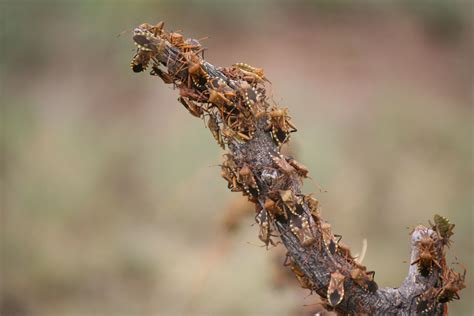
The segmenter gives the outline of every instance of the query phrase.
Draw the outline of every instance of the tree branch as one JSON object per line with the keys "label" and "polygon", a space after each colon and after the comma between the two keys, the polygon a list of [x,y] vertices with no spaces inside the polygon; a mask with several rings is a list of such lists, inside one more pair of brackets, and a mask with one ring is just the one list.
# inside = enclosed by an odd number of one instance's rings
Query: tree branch
{"label": "tree branch", "polygon": [[374,314],[400,314],[405,315],[426,313],[443,315],[447,313],[446,303],[459,297],[459,292],[464,286],[465,272],[462,276],[446,266],[445,247],[448,246],[453,227],[445,218],[437,216],[430,229],[420,225],[412,232],[410,266],[408,275],[399,288],[378,288],[372,272],[362,265],[352,256],[348,247],[339,242],[338,237],[332,233],[331,227],[321,216],[318,200],[301,192],[302,181],[308,176],[308,170],[299,162],[280,153],[280,146],[289,140],[289,135],[296,130],[289,117],[287,111],[268,101],[265,94],[265,77],[262,69],[243,64],[236,64],[227,68],[216,68],[203,59],[203,48],[197,40],[184,38],[179,33],[166,33],[161,22],[156,25],[143,24],[135,29],[133,39],[138,48],[131,65],[134,72],[140,72],[152,65],[151,75],[156,75],[179,89],[180,101],[192,115],[205,119],[216,141],[223,147],[227,146],[230,151],[223,156],[222,175],[228,182],[229,189],[244,193],[256,207],[256,219],[260,227],[259,238],[268,246],[275,244],[272,238],[278,235],[288,251],[287,265],[291,268],[303,287],[316,292],[322,297],[324,307],[341,313]]}

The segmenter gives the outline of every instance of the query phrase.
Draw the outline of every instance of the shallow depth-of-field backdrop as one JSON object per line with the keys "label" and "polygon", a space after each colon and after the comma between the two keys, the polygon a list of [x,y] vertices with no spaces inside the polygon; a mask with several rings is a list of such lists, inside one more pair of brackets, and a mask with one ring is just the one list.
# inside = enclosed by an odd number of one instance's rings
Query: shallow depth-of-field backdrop
{"label": "shallow depth-of-field backdrop", "polygon": [[[295,286],[276,287],[274,250],[260,249],[252,214],[244,218],[239,229],[231,235],[225,233],[221,219],[239,195],[228,191],[218,169],[222,152],[200,120],[194,118],[176,101],[177,92],[156,77],[132,73],[129,67],[134,48],[129,31],[139,23],[165,21],[168,30],[182,29],[185,35],[200,38],[208,35],[206,58],[220,67],[241,61],[263,68],[272,83],[274,99],[287,108],[299,130],[289,146],[310,169],[312,176],[329,192],[316,194],[323,204],[323,215],[356,253],[360,251],[364,237],[369,241],[364,264],[375,271],[379,285],[397,287],[408,270],[410,226],[427,222],[435,212],[445,215],[456,224],[450,262],[457,258],[468,267],[467,289],[462,292],[463,299],[449,305],[453,315],[472,315],[473,234],[472,209],[473,175],[472,146],[472,10],[470,1],[344,1],[340,0],[312,1],[26,1],[0,0],[1,172],[1,315],[286,315],[306,309],[301,305],[316,303],[316,296],[307,297]],[[305,192],[319,191],[308,181]]]}

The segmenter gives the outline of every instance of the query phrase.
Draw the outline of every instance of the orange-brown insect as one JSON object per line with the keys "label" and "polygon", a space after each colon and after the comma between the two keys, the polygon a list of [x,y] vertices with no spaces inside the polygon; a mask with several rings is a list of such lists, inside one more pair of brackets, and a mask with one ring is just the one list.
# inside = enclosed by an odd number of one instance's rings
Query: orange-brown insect
{"label": "orange-brown insect", "polygon": [[224,136],[229,139],[237,139],[237,140],[245,142],[245,141],[249,141],[251,138],[245,134],[244,134],[239,131],[235,131],[230,128],[226,127],[228,126],[223,126],[222,131],[221,131],[223,135]]}
{"label": "orange-brown insect", "polygon": [[145,30],[151,33],[156,37],[161,35],[163,31],[164,25],[164,21],[160,21],[155,25],[150,25],[149,23],[145,23],[141,24],[138,28],[142,30]]}
{"label": "orange-brown insect", "polygon": [[292,158],[288,158],[288,162],[296,171],[299,175],[305,178],[307,178],[309,173],[309,171],[307,167],[301,163]]}
{"label": "orange-brown insect", "polygon": [[208,89],[209,95],[209,97],[208,102],[212,103],[218,107],[222,106],[226,104],[229,105],[233,103],[227,98],[226,98],[224,94],[218,91],[211,88]]}
{"label": "orange-brown insect", "polygon": [[159,52],[159,48],[162,47],[164,41],[156,36],[151,32],[147,29],[140,26],[134,30],[133,40],[135,44],[140,50],[152,52],[157,53]]}
{"label": "orange-brown insect", "polygon": [[235,192],[239,192],[243,190],[242,185],[237,181],[238,179],[238,175],[237,166],[233,157],[231,154],[225,154],[223,155],[224,159],[223,163],[221,166],[221,175],[224,179],[228,181],[228,187],[231,191]]}
{"label": "orange-brown insect", "polygon": [[271,238],[272,237],[271,232],[272,232],[270,220],[271,220],[271,214],[264,208],[262,208],[259,212],[256,217],[256,222],[260,225],[259,239],[264,242],[267,248],[270,243],[273,247],[275,244]]}
{"label": "orange-brown insect", "polygon": [[428,233],[423,234],[422,238],[417,242],[419,255],[417,259],[412,262],[411,261],[411,265],[418,264],[418,269],[421,275],[428,276],[431,272],[434,264],[441,269],[440,265],[436,259],[436,255],[435,242]]}
{"label": "orange-brown insect", "polygon": [[183,35],[175,32],[169,34],[169,40],[172,45],[175,46],[179,47],[184,45],[184,39]]}
{"label": "orange-brown insect", "polygon": [[247,118],[244,113],[239,111],[234,105],[234,103],[229,104],[224,104],[220,106],[219,110],[221,111],[221,115],[225,118],[226,125],[231,129],[237,133],[240,138],[245,141],[251,140],[253,136],[256,129],[255,125],[253,120]]}
{"label": "orange-brown insect", "polygon": [[138,73],[143,71],[146,70],[150,61],[151,57],[150,53],[139,49],[138,48],[137,52],[132,59],[130,66],[133,72]]}
{"label": "orange-brown insect", "polygon": [[269,116],[270,131],[273,139],[278,146],[280,146],[284,143],[288,141],[291,133],[297,131],[296,127],[292,124],[288,115],[288,109],[276,108],[267,113]]}
{"label": "orange-brown insect", "polygon": [[233,98],[236,96],[236,92],[231,88],[229,86],[225,81],[219,78],[213,78],[215,79],[210,79],[208,82],[209,87],[214,89],[221,93],[227,98]]}
{"label": "orange-brown insect", "polygon": [[264,78],[265,77],[263,68],[257,68],[245,63],[235,63],[237,64],[233,64],[233,66],[242,70],[254,73],[255,74],[262,78]]}
{"label": "orange-brown insect", "polygon": [[252,86],[245,82],[241,82],[239,91],[242,96],[244,103],[249,110],[256,110],[255,105],[260,102],[261,102],[263,98],[261,94],[253,87]]}
{"label": "orange-brown insect", "polygon": [[355,283],[359,285],[360,287],[369,292],[373,292],[377,291],[378,287],[377,283],[374,282],[375,271],[365,271],[367,270],[365,266],[357,265],[355,265],[357,266],[350,271],[351,277]]}
{"label": "orange-brown insect", "polygon": [[294,214],[292,213],[290,217],[290,229],[293,234],[298,238],[301,244],[305,247],[309,247],[314,244],[316,240],[311,230],[309,220],[302,214]]}
{"label": "orange-brown insect", "polygon": [[250,196],[257,197],[260,193],[260,191],[257,182],[253,173],[249,166],[245,163],[241,168],[238,173],[240,182],[242,183],[247,194],[252,195]]}
{"label": "orange-brown insect", "polygon": [[192,101],[188,99],[183,97],[179,97],[178,100],[190,113],[191,114],[196,117],[202,117],[202,116],[204,112],[201,106],[198,105]]}
{"label": "orange-brown insect", "polygon": [[320,219],[319,200],[318,200],[310,195],[306,195],[302,197],[305,204],[306,203],[311,212],[311,214],[316,223],[320,221]]}
{"label": "orange-brown insect", "polygon": [[327,298],[328,300],[330,305],[334,307],[336,306],[343,300],[344,296],[344,286],[345,276],[343,275],[338,271],[332,273],[327,292]]}
{"label": "orange-brown insect", "polygon": [[185,40],[183,45],[180,47],[181,51],[186,52],[192,51],[196,53],[197,54],[201,52],[204,52],[205,49],[202,46],[200,42],[200,40],[206,39],[207,37],[203,38],[202,38],[199,40],[191,38],[189,38]]}
{"label": "orange-brown insect", "polygon": [[350,263],[354,262],[355,257],[352,256],[349,246],[339,241],[337,245],[337,250],[341,255],[344,259]]}
{"label": "orange-brown insect", "polygon": [[453,299],[460,300],[459,292],[465,287],[465,282],[464,284],[466,273],[466,269],[464,269],[463,275],[460,274],[449,268],[442,274],[442,279],[444,283],[443,287],[437,291],[436,296],[436,300],[441,303],[446,303],[452,301]]}
{"label": "orange-brown insect", "polygon": [[175,73],[180,73],[187,68],[187,84],[188,88],[192,88],[193,85],[199,89],[203,89],[206,83],[209,78],[209,76],[202,67],[202,60],[198,57],[197,52],[191,51],[187,51],[182,53],[180,59],[181,65]]}
{"label": "orange-brown insect", "polygon": [[207,81],[207,85],[209,94],[209,102],[215,105],[223,112],[228,108],[233,109],[233,102],[230,100],[236,96],[236,95],[233,89],[230,88],[223,80],[218,78],[214,78]]}
{"label": "orange-brown insect", "polygon": [[[326,249],[330,254],[334,255],[336,252],[338,248],[338,241],[339,241],[341,236],[339,235],[334,235],[332,234],[331,225],[328,223],[321,223],[321,231],[323,239]],[[339,237],[339,240],[334,239],[336,238],[334,237]]]}
{"label": "orange-brown insect", "polygon": [[286,175],[290,177],[295,176],[293,175],[297,174],[295,168],[287,162],[287,161],[283,155],[278,153],[277,155],[272,156],[272,158],[275,164],[278,168],[281,171]]}
{"label": "orange-brown insect", "polygon": [[208,126],[213,136],[216,140],[219,145],[224,149],[225,149],[225,144],[223,140],[222,135],[220,131],[220,128],[217,121],[216,117],[212,115],[209,116]]}
{"label": "orange-brown insect", "polygon": [[[184,97],[197,102],[204,103],[207,101],[207,97],[202,93],[186,87],[185,85],[180,85],[179,88],[179,93],[181,97]],[[203,105],[200,106],[203,107]]]}
{"label": "orange-brown insect", "polygon": [[252,84],[260,83],[261,82],[266,81],[270,82],[265,78],[263,69],[261,68],[256,68],[244,63],[237,63],[233,65],[234,68],[239,70],[242,74],[242,79],[243,79]]}
{"label": "orange-brown insect", "polygon": [[175,82],[175,80],[171,74],[162,70],[157,66],[153,65],[152,70],[149,75],[158,76],[162,79],[164,83],[169,84],[171,84]]}
{"label": "orange-brown insect", "polygon": [[287,210],[294,215],[303,215],[305,212],[303,207],[303,203],[301,198],[294,195],[294,193],[290,190],[278,190],[278,192],[280,199],[283,204],[284,208],[286,207]]}
{"label": "orange-brown insect", "polygon": [[278,203],[271,199],[267,197],[265,200],[264,204],[264,208],[268,210],[274,217],[281,216],[282,216],[286,219],[287,219],[287,215],[284,211],[278,204]]}
{"label": "orange-brown insect", "polygon": [[416,302],[416,309],[417,313],[422,314],[426,314],[432,311],[435,305],[436,305],[436,301],[435,299],[437,290],[434,288],[430,288],[419,296],[417,297]]}

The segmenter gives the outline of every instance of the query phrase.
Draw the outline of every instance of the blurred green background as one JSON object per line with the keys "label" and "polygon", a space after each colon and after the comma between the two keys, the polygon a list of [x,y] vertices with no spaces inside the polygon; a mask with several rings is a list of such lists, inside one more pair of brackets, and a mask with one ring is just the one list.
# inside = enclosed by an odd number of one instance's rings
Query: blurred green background
{"label": "blurred green background", "polygon": [[[239,231],[229,237],[222,228],[222,217],[238,196],[229,192],[217,166],[222,153],[201,121],[191,117],[176,100],[177,92],[156,77],[131,73],[129,65],[134,49],[129,32],[116,35],[143,22],[165,21],[168,30],[182,29],[185,35],[197,38],[208,36],[206,59],[220,67],[241,61],[264,68],[273,85],[273,95],[279,104],[288,108],[299,130],[289,146],[328,192],[316,194],[323,204],[323,215],[356,253],[360,251],[363,239],[368,238],[368,251],[363,263],[375,271],[379,285],[397,287],[407,273],[409,256],[409,226],[427,222],[435,212],[449,217],[456,225],[449,262],[457,258],[468,267],[468,288],[462,292],[463,299],[449,304],[452,315],[472,315],[473,230],[472,91],[472,8],[469,1],[235,1],[0,1],[1,131],[1,315],[286,315],[306,309],[302,305],[316,302],[316,295],[305,299],[295,287],[276,289],[272,282],[273,251],[260,248],[252,215],[245,218]],[[308,180],[307,192],[318,191]]]}

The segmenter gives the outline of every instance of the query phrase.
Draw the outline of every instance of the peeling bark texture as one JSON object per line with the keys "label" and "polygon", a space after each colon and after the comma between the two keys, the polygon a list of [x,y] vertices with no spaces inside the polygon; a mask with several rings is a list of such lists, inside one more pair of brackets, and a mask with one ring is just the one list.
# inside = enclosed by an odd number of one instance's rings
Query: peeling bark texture
{"label": "peeling bark texture", "polygon": [[[289,133],[297,131],[287,114],[287,110],[270,103],[265,96],[265,77],[262,69],[243,64],[236,64],[227,68],[217,68],[204,60],[200,43],[193,39],[185,40],[181,34],[165,32],[161,22],[156,25],[142,24],[134,30],[133,40],[138,48],[131,65],[134,72],[141,72],[152,64],[152,74],[161,77],[165,83],[173,84],[179,91],[181,102],[193,116],[207,119],[209,128],[219,144],[228,148],[222,167],[222,175],[232,191],[243,192],[256,207],[256,220],[260,227],[259,237],[267,246],[275,244],[272,239],[278,236],[288,251],[289,264],[302,286],[319,294],[322,298],[324,307],[342,314],[395,314],[404,315],[421,314],[442,315],[447,314],[447,302],[459,298],[459,292],[464,286],[464,275],[455,272],[446,266],[445,253],[454,225],[440,215],[430,227],[417,226],[411,236],[411,255],[408,275],[399,288],[379,288],[373,278],[373,274],[352,257],[348,248],[343,247],[332,232],[330,226],[321,216],[317,200],[301,192],[302,183],[308,172],[305,167],[291,158],[280,154],[281,145],[289,140]],[[329,292],[338,290],[329,288],[331,274],[344,276],[343,288],[338,292],[343,294],[342,300],[331,306],[327,298]]]}

